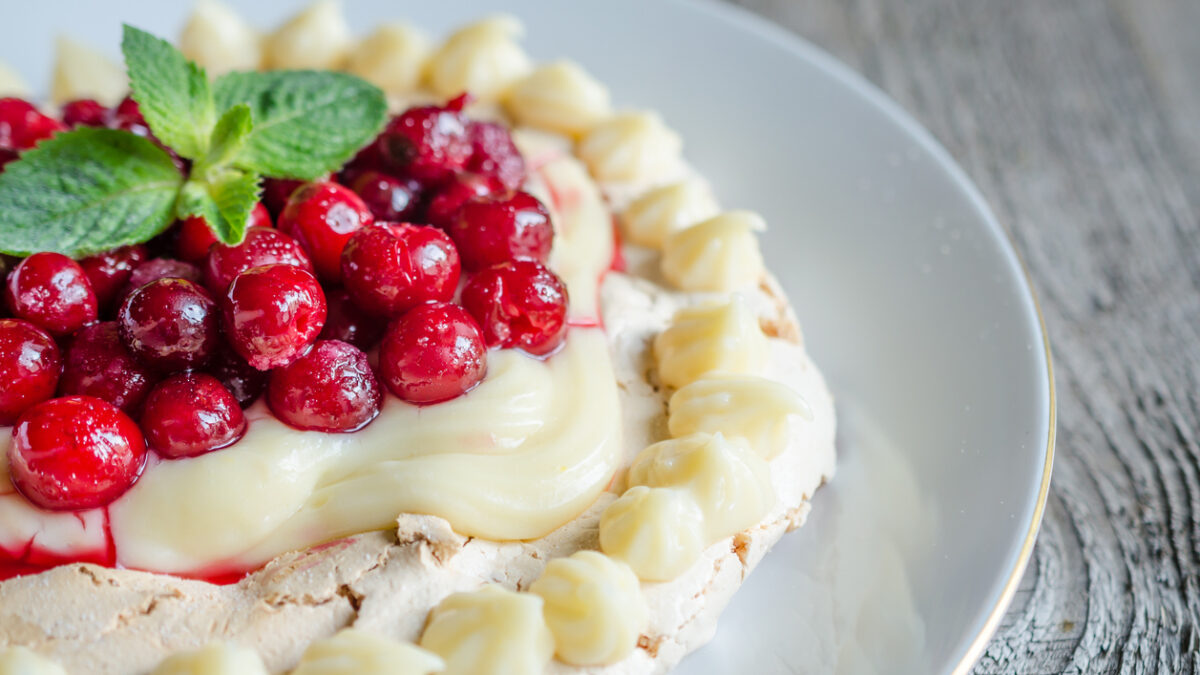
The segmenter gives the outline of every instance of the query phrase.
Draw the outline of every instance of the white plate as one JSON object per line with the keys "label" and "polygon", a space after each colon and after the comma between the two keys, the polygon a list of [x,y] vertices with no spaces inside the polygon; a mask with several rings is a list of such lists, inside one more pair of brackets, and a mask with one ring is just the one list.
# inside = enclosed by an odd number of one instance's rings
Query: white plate
{"label": "white plate", "polygon": [[[433,3],[351,0],[346,8],[354,26],[362,30],[376,20],[402,17],[439,32],[486,12],[508,10],[526,21],[530,53],[539,58],[570,56],[608,83],[620,105],[655,107],[685,136],[689,158],[714,182],[723,204],[760,210],[772,227],[765,240],[769,263],[793,298],[812,351],[840,401],[842,462],[836,480],[817,495],[810,524],[781,543],[735,598],[713,643],[684,662],[680,673],[963,672],[977,658],[1003,612],[1029,556],[1048,485],[1053,439],[1053,392],[1047,346],[1030,288],[1009,242],[975,188],[937,143],[896,105],[826,54],[769,24],[722,5],[616,0],[571,3],[527,0]],[[5,8],[10,25],[22,27],[0,42],[0,57],[37,82],[48,82],[53,36],[66,33],[116,53],[120,20],[173,37],[187,12],[186,3],[38,1]],[[259,25],[272,25],[299,3],[256,1],[243,9]]]}

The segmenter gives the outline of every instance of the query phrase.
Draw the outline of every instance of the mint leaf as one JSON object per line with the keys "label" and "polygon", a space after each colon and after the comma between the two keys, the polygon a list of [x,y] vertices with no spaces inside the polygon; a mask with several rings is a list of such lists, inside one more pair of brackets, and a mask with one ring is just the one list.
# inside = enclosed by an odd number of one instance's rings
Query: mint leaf
{"label": "mint leaf", "polygon": [[100,128],[85,128],[60,134],[23,153],[18,161],[8,164],[0,179],[0,252],[23,257],[41,251],[56,251],[72,257],[82,257],[125,245],[144,242],[167,228],[173,222],[175,198],[184,180],[167,153],[151,141],[127,132]]}
{"label": "mint leaf", "polygon": [[259,199],[260,187],[260,177],[256,174],[234,169],[223,169],[208,179],[188,181],[181,191],[176,211],[179,217],[202,216],[210,228],[222,243],[233,245],[239,244],[244,238],[251,211]]}
{"label": "mint leaf", "polygon": [[184,157],[197,160],[205,154],[216,117],[216,110],[209,81],[204,70],[188,60],[170,44],[141,30],[125,25],[122,46],[132,92],[151,130],[158,139]]}
{"label": "mint leaf", "polygon": [[217,122],[213,131],[207,156],[195,168],[195,172],[202,172],[208,168],[225,166],[235,159],[241,151],[252,129],[252,115],[249,107],[244,104],[238,104],[227,110]]}
{"label": "mint leaf", "polygon": [[341,73],[318,71],[273,71],[269,72],[237,72],[226,75],[215,81],[214,90],[218,108],[223,110],[240,103],[248,104],[252,112],[254,127],[234,164],[267,176],[311,180],[338,169],[382,130],[387,117],[387,103],[380,89],[356,77]]}

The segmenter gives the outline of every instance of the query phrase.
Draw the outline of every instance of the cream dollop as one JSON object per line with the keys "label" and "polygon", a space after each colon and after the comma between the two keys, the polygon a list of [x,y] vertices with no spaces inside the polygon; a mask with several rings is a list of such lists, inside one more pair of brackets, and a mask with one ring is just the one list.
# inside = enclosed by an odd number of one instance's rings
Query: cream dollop
{"label": "cream dollop", "polygon": [[151,672],[151,675],[267,675],[267,671],[257,653],[251,649],[227,643],[214,643],[197,650],[182,652],[170,656]]}
{"label": "cream dollop", "polygon": [[743,438],[726,438],[720,434],[695,433],[681,438],[663,441],[649,446],[636,457],[629,470],[628,484],[652,487],[684,489],[689,493],[704,515],[705,545],[751,527],[760,521],[775,502],[767,462],[752,450]]}
{"label": "cream dollop", "polygon": [[441,672],[445,666],[443,660],[435,654],[412,644],[393,640],[352,628],[347,628],[326,639],[314,642],[306,649],[297,667],[290,675],[428,675]]}
{"label": "cream dollop", "polygon": [[629,182],[658,181],[677,172],[681,162],[682,140],[677,133],[665,126],[660,116],[653,112],[634,111],[615,114],[591,129],[582,139],[576,153],[588,166],[594,176],[601,181]]}
{"label": "cream dollop", "polygon": [[764,274],[764,264],[756,232],[765,230],[765,223],[759,214],[748,211],[729,211],[671,234],[664,242],[661,266],[664,277],[676,287],[685,291],[704,291],[729,292],[756,283]]}
{"label": "cream dollop", "polygon": [[695,177],[667,185],[650,190],[633,201],[620,215],[620,220],[626,239],[632,243],[657,249],[662,247],[668,236],[716,214],[719,208],[708,186]]}
{"label": "cream dollop", "polygon": [[744,438],[759,455],[772,460],[786,448],[790,418],[795,415],[807,420],[813,420],[812,411],[805,399],[786,385],[763,377],[742,375],[710,374],[681,388],[670,397],[669,404],[668,426],[671,436],[678,438],[701,432]]}
{"label": "cream dollop", "polygon": [[352,36],[337,0],[319,0],[289,20],[267,38],[264,49],[265,67],[272,69],[339,69],[344,65],[352,43]]}
{"label": "cream dollop", "polygon": [[262,65],[263,53],[261,36],[234,9],[217,0],[199,0],[181,33],[179,41],[179,50],[188,58],[203,66],[212,78],[233,71],[255,71]]}
{"label": "cream dollop", "polygon": [[513,592],[490,584],[476,591],[452,594],[443,600],[432,612],[420,640],[420,646],[441,656],[446,663],[445,675],[536,675],[541,673],[551,658],[554,650],[553,638],[542,617],[543,598],[533,594]]}
{"label": "cream dollop", "polygon": [[374,32],[352,49],[346,70],[393,94],[410,92],[419,86],[432,50],[432,43],[423,33],[405,23],[388,23],[379,26]]}
{"label": "cream dollop", "polygon": [[647,620],[647,610],[637,577],[628,565],[596,551],[583,550],[568,557],[551,560],[540,578],[531,585],[530,591],[544,599],[543,616],[554,638],[556,656],[565,663],[578,666],[599,665],[615,663],[631,653]]}
{"label": "cream dollop", "polygon": [[654,349],[660,378],[664,384],[673,387],[682,387],[711,372],[754,374],[761,372],[767,362],[769,345],[756,317],[741,296],[733,295],[727,301],[700,305],[679,310],[674,317],[670,326],[654,339]]}
{"label": "cream dollop", "polygon": [[53,661],[23,646],[11,646],[0,649],[0,675],[66,675],[65,669]]}
{"label": "cream dollop", "polygon": [[688,490],[672,488],[653,488],[640,485],[631,488],[606,508],[602,514],[599,526],[599,538],[602,550],[607,554],[628,564],[640,579],[648,581],[667,581],[675,578],[693,564],[707,544],[703,512]]}
{"label": "cream dollop", "polygon": [[532,67],[530,60],[517,40],[524,34],[520,21],[508,15],[500,15],[469,24],[452,34],[437,50],[431,58],[426,80],[434,92],[443,98],[469,92],[479,101],[499,100],[512,84],[529,73]]}
{"label": "cream dollop", "polygon": [[512,87],[505,100],[505,108],[518,123],[548,130],[570,136],[578,136],[612,113],[608,89],[573,61],[558,61],[539,67]]}
{"label": "cream dollop", "polygon": [[60,104],[79,99],[94,99],[108,106],[116,105],[125,95],[129,87],[125,70],[105,55],[85,45],[66,38],[59,38],[56,42],[55,62],[50,96],[55,104]]}
{"label": "cream dollop", "polygon": [[16,71],[4,63],[0,62],[0,97],[27,97],[29,94],[29,87]]}

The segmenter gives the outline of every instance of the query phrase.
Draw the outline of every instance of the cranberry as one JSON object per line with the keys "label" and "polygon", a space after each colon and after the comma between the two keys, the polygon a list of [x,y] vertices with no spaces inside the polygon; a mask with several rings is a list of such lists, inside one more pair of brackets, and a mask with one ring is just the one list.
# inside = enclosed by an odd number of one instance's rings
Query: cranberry
{"label": "cranberry", "polygon": [[545,263],[552,247],[554,232],[547,209],[541,202],[527,192],[518,192],[473,200],[461,206],[447,231],[458,246],[464,269],[475,271],[491,265],[519,258],[531,258]]}
{"label": "cranberry", "polygon": [[18,159],[19,155],[16,151],[0,147],[0,174],[3,173],[6,165]]}
{"label": "cranberry", "polygon": [[444,229],[450,226],[458,210],[463,204],[476,198],[489,196],[506,191],[503,184],[496,177],[464,172],[456,175],[441,186],[430,201],[426,209],[426,222]]}
{"label": "cranberry", "polygon": [[382,390],[363,352],[349,344],[334,340],[318,341],[310,352],[293,363],[271,373],[267,393],[267,401],[274,414],[287,424],[299,429],[332,432],[351,432],[363,428],[378,415],[382,402]]}
{"label": "cranberry", "polygon": [[16,317],[28,320],[56,336],[64,336],[97,319],[98,313],[97,299],[87,275],[78,263],[59,253],[45,252],[35,254],[25,259],[9,274],[5,289],[5,298],[10,310]]}
{"label": "cranberry", "polygon": [[126,96],[113,111],[110,126],[133,133],[137,135],[149,138],[154,138],[140,110],[140,105],[130,96]]}
{"label": "cranberry", "polygon": [[549,354],[559,347],[565,337],[568,296],[564,283],[556,275],[539,262],[532,260],[519,260],[492,266],[478,273],[463,289],[462,305],[479,323],[489,346],[514,347],[534,355]]}
{"label": "cranberry", "polygon": [[289,179],[268,178],[263,181],[263,191],[262,202],[268,210],[270,215],[277,216],[283,211],[292,193],[305,184],[305,181]]}
{"label": "cranberry", "polygon": [[526,179],[526,165],[524,159],[517,148],[508,129],[499,123],[472,121],[468,126],[468,134],[472,144],[472,155],[466,166],[466,170],[496,178],[509,190],[517,190]]}
{"label": "cranberry", "polygon": [[[199,216],[192,216],[180,221],[177,229],[175,245],[175,253],[180,259],[195,263],[204,260],[208,254],[212,246],[218,242],[217,236],[212,232],[204,218]],[[260,202],[252,209],[247,224],[247,228],[258,227],[273,227],[269,213]]]}
{"label": "cranberry", "polygon": [[436,403],[460,396],[478,384],[486,373],[486,348],[481,330],[475,320],[461,307],[448,303],[433,303],[414,308],[389,325],[380,350],[380,367],[382,376],[391,392],[405,401],[420,404]]}
{"label": "cranberry", "polygon": [[85,395],[103,400],[131,414],[138,409],[157,380],[157,376],[129,353],[121,339],[117,322],[109,320],[82,328],[72,339],[68,347],[59,390],[61,395]]}
{"label": "cranberry", "polygon": [[232,445],[242,438],[246,429],[246,421],[236,398],[212,375],[187,373],[173,376],[158,384],[147,399],[141,418],[141,425],[148,445],[165,458],[192,457]]}
{"label": "cranberry", "polygon": [[296,360],[311,346],[321,332],[326,316],[326,304],[323,292],[314,276],[301,268],[285,264],[274,264],[253,268],[238,275],[230,285],[222,303],[225,331],[232,347],[255,369],[266,370],[286,365]]}
{"label": "cranberry", "polygon": [[358,175],[351,185],[353,189],[368,207],[376,220],[389,221],[400,221],[412,219],[418,210],[421,193],[421,184],[413,179],[401,179],[377,171],[369,170]]}
{"label": "cranberry", "polygon": [[142,362],[163,372],[168,372],[201,367],[210,360],[219,345],[220,327],[214,300],[203,288],[192,282],[181,279],[167,278],[149,283],[134,291],[123,303],[118,313],[118,321],[122,340],[130,352]]}
{"label": "cranberry", "polygon": [[8,451],[9,472],[15,486],[31,503],[48,510],[79,510],[107,505],[129,489],[138,478],[145,462],[146,452],[142,433],[132,419],[111,404],[85,395],[50,399],[33,407],[22,415],[13,431],[13,439]]}
{"label": "cranberry", "polygon": [[374,346],[382,337],[386,325],[374,316],[362,310],[351,300],[349,292],[344,289],[335,289],[326,292],[327,308],[327,319],[319,339],[328,340],[340,340],[365,351]]}
{"label": "cranberry", "polygon": [[346,247],[342,260],[344,283],[356,304],[367,311],[382,315],[396,316],[422,302],[450,300],[456,291],[460,273],[459,259],[453,243],[447,235],[437,228],[407,224],[381,223],[358,232]]}
{"label": "cranberry", "polygon": [[64,104],[61,111],[63,122],[66,126],[73,128],[82,126],[87,127],[99,127],[106,126],[110,113],[109,109],[94,99],[80,99]]}
{"label": "cranberry", "polygon": [[148,256],[147,248],[140,244],[114,249],[79,261],[93,288],[98,304],[101,308],[110,307],[119,296],[126,285],[130,282],[134,269],[140,266]]}
{"label": "cranberry", "polygon": [[353,185],[364,173],[376,171],[385,173],[389,167],[383,151],[383,135],[381,134],[368,145],[359,151],[339,172],[339,182],[345,185]]}
{"label": "cranberry", "polygon": [[301,245],[294,238],[275,229],[258,227],[249,229],[243,242],[235,246],[219,244],[212,247],[206,260],[204,270],[204,284],[214,295],[223,295],[237,275],[250,268],[279,263],[295,266],[309,272],[313,270],[310,258]]}
{"label": "cranberry", "polygon": [[62,357],[58,347],[51,336],[31,323],[15,319],[0,319],[0,384],[0,426],[9,426],[15,423],[19,415],[30,407],[49,399],[54,395],[62,369]]}
{"label": "cranberry", "polygon": [[268,374],[252,367],[230,347],[225,346],[219,350],[207,372],[217,379],[235,398],[244,409],[256,401],[266,388]]}
{"label": "cranberry", "polygon": [[318,276],[323,280],[332,283],[339,283],[341,279],[341,253],[347,242],[355,232],[374,221],[374,217],[360,197],[347,187],[332,182],[310,183],[299,189],[292,195],[278,220],[279,229],[296,238],[311,256]]}
{"label": "cranberry", "polygon": [[147,284],[160,279],[171,278],[176,278],[198,283],[201,278],[200,269],[193,264],[169,258],[157,258],[140,264],[134,268],[125,287],[117,297],[118,305],[123,304],[125,299],[134,291]]}
{"label": "cranberry", "polygon": [[43,114],[27,101],[17,98],[0,98],[0,148],[11,150],[24,150],[35,146],[38,142],[66,129],[63,124]]}
{"label": "cranberry", "polygon": [[419,180],[430,182],[439,182],[464,169],[472,156],[472,146],[464,116],[459,111],[435,106],[413,107],[390,121],[381,140],[383,155],[392,166]]}

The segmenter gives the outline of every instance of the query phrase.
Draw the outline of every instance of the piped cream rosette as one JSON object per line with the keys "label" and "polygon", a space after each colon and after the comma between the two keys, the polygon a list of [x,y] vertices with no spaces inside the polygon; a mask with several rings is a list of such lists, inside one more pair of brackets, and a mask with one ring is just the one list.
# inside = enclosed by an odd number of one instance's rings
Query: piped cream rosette
{"label": "piped cream rosette", "polygon": [[351,628],[347,628],[326,639],[312,643],[305,651],[298,666],[290,675],[429,675],[442,672],[445,667],[444,660],[435,654],[409,643],[395,641],[367,632]]}
{"label": "piped cream rosette", "polygon": [[257,653],[251,649],[227,643],[215,643],[196,650],[177,653],[168,658],[152,671],[151,675],[267,675],[267,671]]}

